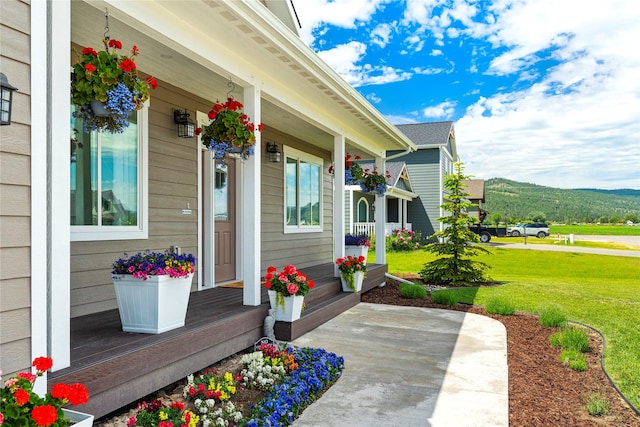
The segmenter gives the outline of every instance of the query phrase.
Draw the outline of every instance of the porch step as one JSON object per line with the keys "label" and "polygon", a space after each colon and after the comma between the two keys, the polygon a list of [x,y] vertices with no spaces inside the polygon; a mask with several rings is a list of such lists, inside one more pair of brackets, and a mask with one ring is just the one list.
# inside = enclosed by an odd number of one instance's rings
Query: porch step
{"label": "porch step", "polygon": [[372,289],[386,281],[384,275],[387,271],[387,266],[375,264],[369,266],[366,278],[363,283],[362,292],[357,294],[348,292],[343,292],[340,278],[330,277],[322,277],[316,281],[316,287],[310,293],[305,296],[305,306],[300,319],[293,322],[277,321],[274,327],[276,338],[281,341],[292,341],[323,324],[359,303],[361,299],[361,293]]}

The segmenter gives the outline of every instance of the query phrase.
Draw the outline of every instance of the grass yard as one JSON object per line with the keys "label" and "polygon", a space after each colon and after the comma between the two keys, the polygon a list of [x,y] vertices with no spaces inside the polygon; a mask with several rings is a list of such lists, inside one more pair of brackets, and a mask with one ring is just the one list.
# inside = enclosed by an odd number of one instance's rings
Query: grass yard
{"label": "grass yard", "polygon": [[[565,234],[561,234],[562,238],[558,240],[556,235],[551,235],[548,237],[541,239],[535,237],[529,236],[526,239],[526,245],[560,245],[580,247],[627,250],[640,250],[640,247],[621,243],[611,242],[605,242],[581,240],[574,240],[574,244],[565,243],[564,237],[569,237]],[[524,237],[491,237],[491,243],[524,243]]]}
{"label": "grass yard", "polygon": [[[570,320],[580,322],[598,329],[606,337],[605,368],[617,386],[636,408],[640,408],[640,337],[637,330],[640,323],[640,259],[631,257],[621,257],[576,253],[494,248],[489,248],[491,255],[484,255],[476,258],[492,267],[487,272],[493,280],[502,283],[501,287],[469,288],[451,290],[460,302],[471,303],[484,306],[492,297],[504,297],[516,306],[516,310],[537,313],[543,305],[552,303],[560,305],[566,312]],[[434,259],[434,254],[422,251],[413,252],[387,253],[387,260],[390,274],[419,272],[424,263]]]}
{"label": "grass yard", "polygon": [[640,226],[614,225],[556,225],[550,224],[550,233],[552,236],[555,234],[594,235],[625,236],[640,236]]}

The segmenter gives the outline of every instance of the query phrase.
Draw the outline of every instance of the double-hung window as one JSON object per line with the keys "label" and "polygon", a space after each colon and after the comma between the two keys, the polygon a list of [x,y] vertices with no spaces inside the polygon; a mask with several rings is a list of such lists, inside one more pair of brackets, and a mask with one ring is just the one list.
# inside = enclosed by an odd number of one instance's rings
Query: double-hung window
{"label": "double-hung window", "polygon": [[322,177],[323,163],[322,159],[304,152],[285,146],[283,150],[286,161],[285,168],[285,232],[291,233],[308,232],[317,232],[322,231]]}
{"label": "double-hung window", "polygon": [[148,238],[147,199],[147,134],[148,106],[140,110],[132,112],[129,117],[129,125],[122,133],[94,132],[84,133],[81,119],[72,118],[72,133],[70,163],[70,211],[71,241],[138,239]]}

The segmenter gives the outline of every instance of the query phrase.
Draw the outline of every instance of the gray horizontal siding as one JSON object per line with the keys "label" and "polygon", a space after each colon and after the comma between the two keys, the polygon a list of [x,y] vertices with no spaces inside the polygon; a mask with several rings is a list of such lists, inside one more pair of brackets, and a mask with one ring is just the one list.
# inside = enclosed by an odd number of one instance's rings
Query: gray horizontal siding
{"label": "gray horizontal siding", "polygon": [[263,158],[262,165],[262,196],[261,200],[262,220],[261,242],[262,246],[261,256],[262,260],[261,268],[264,272],[269,265],[273,265],[279,268],[291,263],[300,268],[333,261],[332,226],[333,204],[332,189],[332,178],[327,171],[330,164],[330,153],[307,144],[286,134],[267,128],[263,133],[263,141],[277,141],[280,148],[286,145],[324,159],[322,188],[323,196],[322,214],[323,218],[323,232],[305,233],[284,233],[284,160],[279,163],[271,163]]}
{"label": "gray horizontal siding", "polygon": [[30,6],[28,1],[4,1],[0,1],[0,60],[3,72],[12,84],[19,89],[13,93],[12,119],[11,126],[3,126],[0,132],[0,354],[4,376],[8,377],[18,371],[27,370],[31,361],[31,217],[30,195],[31,191],[30,94]]}
{"label": "gray horizontal siding", "polygon": [[441,194],[439,156],[439,149],[422,149],[403,157],[403,159],[406,163],[413,188],[413,192],[420,196],[408,204],[408,221],[412,224],[413,230],[420,231],[425,238],[430,236],[439,229],[439,223],[437,220],[440,211],[439,207]]}

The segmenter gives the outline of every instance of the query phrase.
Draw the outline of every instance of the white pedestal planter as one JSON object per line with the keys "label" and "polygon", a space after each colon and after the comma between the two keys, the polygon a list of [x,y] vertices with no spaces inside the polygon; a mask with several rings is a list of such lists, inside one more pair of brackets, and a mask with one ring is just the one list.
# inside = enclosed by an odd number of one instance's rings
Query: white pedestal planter
{"label": "white pedestal planter", "polygon": [[296,296],[296,295],[284,297],[284,307],[276,303],[276,292],[269,290],[268,293],[271,307],[274,311],[273,315],[275,320],[291,322],[300,319],[302,308],[304,300],[304,296]]}
{"label": "white pedestal planter", "polygon": [[364,273],[362,272],[355,272],[354,274],[354,278],[355,290],[350,287],[349,286],[347,282],[344,278],[342,274],[341,275],[341,280],[343,292],[356,292],[356,293],[361,291],[364,278]]}
{"label": "white pedestal planter", "polygon": [[63,414],[64,412],[64,417],[72,422],[71,427],[93,427],[94,416],[80,412],[76,411],[70,409],[62,408]]}
{"label": "white pedestal planter", "polygon": [[189,298],[193,274],[183,278],[172,278],[167,275],[149,276],[147,280],[134,278],[130,275],[119,275],[113,276],[113,280],[123,331],[158,334],[173,329],[184,326]]}
{"label": "white pedestal planter", "polygon": [[345,248],[345,256],[349,256],[350,255],[356,258],[362,256],[366,259],[365,260],[362,264],[366,265],[366,260],[368,252],[369,247],[367,246],[351,245],[346,245]]}

